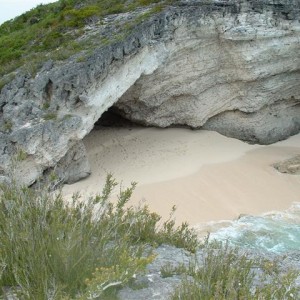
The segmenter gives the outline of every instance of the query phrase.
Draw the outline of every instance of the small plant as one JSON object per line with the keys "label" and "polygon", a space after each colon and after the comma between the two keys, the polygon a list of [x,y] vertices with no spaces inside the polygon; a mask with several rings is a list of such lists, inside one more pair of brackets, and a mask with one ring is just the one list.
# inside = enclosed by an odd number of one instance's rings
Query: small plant
{"label": "small plant", "polygon": [[46,113],[43,117],[44,120],[56,120],[57,118],[57,113],[53,112],[48,112],[50,113]]}
{"label": "small plant", "polygon": [[42,109],[44,110],[48,110],[50,107],[50,102],[45,102],[44,104],[43,102]]}
{"label": "small plant", "polygon": [[22,149],[19,149],[16,155],[16,160],[19,162],[26,160],[27,156],[28,156],[26,152]]}
{"label": "small plant", "polygon": [[63,120],[67,120],[72,118],[74,115],[70,114],[66,114],[63,116]]}
{"label": "small plant", "polygon": [[76,62],[81,63],[81,62],[85,62],[86,61],[86,57],[83,55],[79,56],[76,60]]}
{"label": "small plant", "polygon": [[10,132],[12,130],[13,124],[11,121],[7,120],[4,122],[3,129],[5,132]]}
{"label": "small plant", "polygon": [[120,3],[118,4],[116,4],[107,10],[107,13],[110,14],[115,14],[124,12],[124,4]]}
{"label": "small plant", "polygon": [[49,174],[49,178],[50,182],[54,182],[58,180],[59,178],[55,171],[51,171],[50,176]]}
{"label": "small plant", "polygon": [[80,297],[83,299],[89,299],[87,298],[95,299],[101,296],[108,289],[113,287],[117,287],[121,285],[127,284],[134,276],[142,270],[145,270],[146,266],[154,260],[154,256],[143,257],[135,258],[131,257],[124,248],[124,253],[120,253],[121,261],[119,265],[115,265],[107,268],[103,267],[97,268],[95,270],[92,274],[92,278],[86,278],[85,282],[87,286],[87,291],[84,296]]}
{"label": "small plant", "polygon": [[144,6],[149,5],[155,3],[161,2],[161,0],[138,0],[139,4]]}
{"label": "small plant", "polygon": [[171,277],[174,275],[186,274],[187,272],[187,268],[185,265],[181,264],[175,266],[170,263],[168,263],[162,266],[160,271],[163,278]]}
{"label": "small plant", "polygon": [[197,250],[199,246],[199,242],[195,231],[189,227],[188,223],[184,222],[179,227],[175,227],[175,221],[173,217],[176,210],[176,206],[173,206],[170,214],[169,219],[163,222],[161,230],[159,233],[159,237],[160,243],[168,243],[180,248],[183,248],[193,253]]}

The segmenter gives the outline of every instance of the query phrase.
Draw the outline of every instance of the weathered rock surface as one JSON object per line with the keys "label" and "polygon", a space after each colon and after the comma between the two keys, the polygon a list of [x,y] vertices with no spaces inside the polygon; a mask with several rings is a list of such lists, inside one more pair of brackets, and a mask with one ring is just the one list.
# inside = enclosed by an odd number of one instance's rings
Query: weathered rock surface
{"label": "weathered rock surface", "polygon": [[284,173],[291,174],[300,175],[300,155],[297,155],[297,156],[281,162],[274,164],[274,166],[279,172]]}
{"label": "weathered rock surface", "polygon": [[[20,73],[0,91],[0,166],[4,175],[10,172],[12,158],[20,151],[26,152],[26,160],[18,162],[17,171],[24,184],[31,184],[47,170],[54,167],[67,155],[74,156],[67,153],[93,128],[94,124],[109,107],[114,106],[125,117],[141,124],[165,127],[178,124],[198,128],[202,127],[218,131],[224,134],[248,141],[268,144],[287,137],[300,131],[300,5],[298,0],[288,1],[249,0],[233,1],[196,1],[188,0],[169,7],[140,24],[123,40],[98,49],[84,61],[75,56],[63,62],[47,62],[34,78]],[[90,25],[92,34],[102,36],[112,28],[114,21],[125,22],[131,15],[127,13],[106,18],[107,25]],[[83,168],[72,167],[72,177],[61,176],[67,183],[89,175],[88,166],[80,149]],[[71,172],[66,165],[74,159],[67,158],[63,164],[68,168],[60,173]]]}
{"label": "weathered rock surface", "polygon": [[[146,268],[146,274],[135,279],[134,286],[132,287],[125,287],[120,290],[117,297],[122,300],[140,300],[145,299],[154,300],[163,300],[170,299],[175,290],[187,276],[186,272],[174,272],[175,268],[179,266],[178,271],[183,266],[187,268],[196,264],[199,267],[203,267],[205,258],[207,254],[205,248],[197,250],[195,254],[189,253],[188,251],[167,245],[162,245],[153,251],[156,256],[155,260]],[[278,267],[278,274],[285,274],[292,269],[299,273],[300,267],[300,255],[299,251],[287,252],[282,255],[269,252],[263,252],[256,250],[251,252],[240,249],[242,255],[246,254],[250,258],[256,261],[259,260],[276,262]],[[259,268],[252,269],[254,275],[253,288],[260,287],[262,283],[263,270]],[[300,286],[300,274],[295,281],[297,286]],[[163,274],[161,269],[170,270],[170,273]],[[191,276],[189,280],[194,280]],[[295,295],[296,299],[300,295]]]}
{"label": "weathered rock surface", "polygon": [[80,180],[90,175],[90,167],[89,162],[86,155],[86,150],[84,145],[82,141],[79,141],[78,143],[71,147],[64,157],[53,167],[46,169],[43,173],[42,182],[46,183],[50,189],[55,189],[64,183],[71,184]]}
{"label": "weathered rock surface", "polygon": [[118,294],[119,299],[124,300],[130,300],[153,299],[162,300],[169,299],[175,289],[182,282],[183,275],[175,275],[163,276],[161,272],[162,268],[167,266],[171,269],[181,266],[189,267],[188,266],[192,259],[192,255],[188,252],[182,249],[167,245],[162,245],[155,250],[154,252],[157,256],[151,264],[147,266],[146,275],[138,277],[135,281],[136,288],[125,287]]}
{"label": "weathered rock surface", "polygon": [[[299,132],[300,122],[299,118],[300,114],[300,106],[298,101],[292,100],[286,100],[280,101],[267,105],[259,110],[254,112],[244,112],[239,110],[227,111],[221,113],[211,118],[204,124],[203,128],[211,130],[215,130],[224,135],[233,137],[253,143],[269,144],[276,142]],[[238,123],[234,121],[238,119]]]}
{"label": "weathered rock surface", "polygon": [[274,20],[274,15],[267,11],[263,14],[252,12],[225,15],[223,19],[217,14],[199,15],[197,19],[183,21],[180,27],[174,31],[174,40],[168,44],[169,54],[162,65],[152,74],[142,76],[121,98],[116,105],[125,116],[143,124],[165,127],[175,124],[186,125],[195,128],[201,127],[218,131],[223,134],[248,141],[269,144],[299,132],[300,127],[299,68],[300,64],[299,47],[299,24],[288,21]]}

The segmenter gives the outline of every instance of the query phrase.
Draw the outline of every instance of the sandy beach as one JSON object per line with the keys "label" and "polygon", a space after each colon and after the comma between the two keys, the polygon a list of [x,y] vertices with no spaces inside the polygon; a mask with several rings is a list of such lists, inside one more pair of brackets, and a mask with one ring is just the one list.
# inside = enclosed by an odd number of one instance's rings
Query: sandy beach
{"label": "sandy beach", "polygon": [[185,221],[194,226],[209,222],[217,222],[235,219],[244,214],[262,214],[270,211],[287,209],[295,202],[300,202],[300,176],[283,174],[271,167],[273,163],[290,158],[300,153],[300,134],[275,144],[266,146],[258,145],[250,145],[235,139],[225,137],[215,132],[177,128],[162,129],[154,128],[132,127],[116,128],[104,127],[98,130],[93,130],[84,140],[87,150],[92,172],[91,176],[75,184],[64,186],[63,192],[66,197],[77,191],[84,196],[99,193],[102,189],[107,173],[112,173],[118,182],[122,182],[124,188],[134,181],[138,184],[130,204],[135,205],[142,203],[149,205],[150,209],[167,218],[173,204],[177,207],[175,218],[178,223]]}

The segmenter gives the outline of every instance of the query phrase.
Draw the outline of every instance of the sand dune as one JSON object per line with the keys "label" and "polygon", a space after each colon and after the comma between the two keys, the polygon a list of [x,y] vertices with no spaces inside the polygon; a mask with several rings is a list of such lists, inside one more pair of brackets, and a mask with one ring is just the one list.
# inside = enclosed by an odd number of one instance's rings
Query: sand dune
{"label": "sand dune", "polygon": [[300,176],[281,174],[271,166],[275,162],[289,158],[300,153],[300,134],[292,137],[287,140],[269,146],[251,145],[235,139],[228,138],[214,132],[200,130],[196,131],[180,128],[161,129],[153,128],[103,128],[95,130],[84,139],[92,169],[92,176],[73,185],[66,185],[62,192],[67,196],[78,190],[82,195],[94,194],[101,191],[107,173],[113,173],[115,178],[124,186],[128,186],[132,181],[138,182],[131,204],[147,203],[151,209],[157,212],[166,218],[172,206],[176,204],[177,208],[175,216],[178,222],[187,221],[193,226],[204,222],[226,220],[236,218],[242,214],[258,214],[270,211],[287,209],[293,202],[300,202]]}

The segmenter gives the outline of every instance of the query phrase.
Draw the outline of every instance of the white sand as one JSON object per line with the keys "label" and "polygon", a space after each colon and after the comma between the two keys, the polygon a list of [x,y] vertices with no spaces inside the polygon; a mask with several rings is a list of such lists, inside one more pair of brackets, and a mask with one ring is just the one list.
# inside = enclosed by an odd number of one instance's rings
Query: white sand
{"label": "white sand", "polygon": [[291,157],[300,153],[300,134],[292,137],[287,140],[269,146],[251,145],[238,140],[225,137],[217,133],[202,130],[194,131],[187,129],[175,128],[167,129],[145,128],[104,128],[100,130],[91,132],[84,140],[92,170],[92,176],[73,185],[66,185],[63,190],[66,196],[78,191],[83,195],[99,193],[103,186],[107,173],[113,173],[114,177],[126,187],[133,181],[138,182],[131,204],[137,204],[143,202],[149,205],[150,209],[157,212],[166,219],[172,206],[176,204],[177,210],[175,217],[178,222],[186,221],[193,225],[204,222],[226,220],[236,218],[242,214],[259,214],[270,211],[287,209],[294,202],[300,202],[300,176],[281,174],[274,169],[271,164]]}

